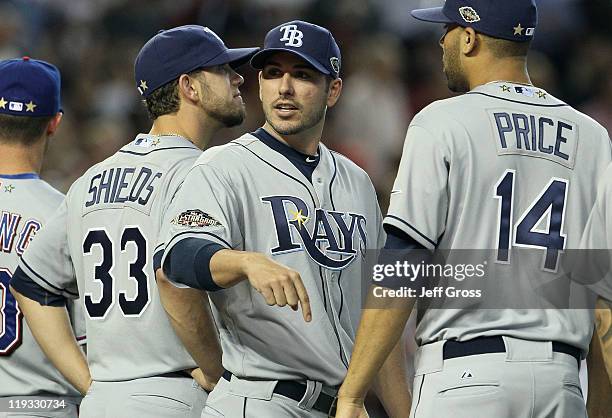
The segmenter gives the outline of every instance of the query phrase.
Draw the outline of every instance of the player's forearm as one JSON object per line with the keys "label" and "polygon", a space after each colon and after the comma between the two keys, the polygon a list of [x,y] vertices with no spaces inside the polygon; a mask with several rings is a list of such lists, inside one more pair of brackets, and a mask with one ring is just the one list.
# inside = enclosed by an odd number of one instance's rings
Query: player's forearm
{"label": "player's forearm", "polygon": [[222,353],[217,330],[214,324],[208,298],[205,292],[197,289],[185,289],[177,288],[168,281],[163,272],[159,269],[156,274],[158,287],[161,301],[168,315],[173,328],[198,366],[206,376],[209,381],[217,382],[223,372],[221,360]]}
{"label": "player's forearm", "polygon": [[388,415],[392,418],[406,418],[410,415],[411,397],[409,390],[405,353],[404,339],[400,338],[398,342],[393,349],[387,358],[375,379],[372,388],[382,403]]}
{"label": "player's forearm", "polygon": [[392,309],[364,309],[357,335],[355,346],[346,378],[339,392],[339,397],[362,401],[380,369],[399,340],[414,304],[414,300],[402,300],[401,304],[394,305]]}
{"label": "player's forearm", "polygon": [[[588,389],[587,409],[589,418],[600,418],[607,417],[612,407],[612,385],[605,364],[605,358],[606,354],[603,348],[600,334],[602,322],[598,321],[599,326],[594,331],[587,359],[588,375]],[[609,324],[605,324],[604,335],[609,334],[610,328]],[[602,306],[600,301],[598,306]],[[599,309],[596,313],[601,313]]]}
{"label": "player's forearm", "polygon": [[44,353],[65,378],[82,394],[86,393],[91,383],[91,377],[85,356],[78,345],[71,326],[68,313],[66,307],[44,306],[28,298],[11,288],[12,292],[16,299],[34,337]]}
{"label": "player's forearm", "polygon": [[223,249],[214,254],[210,261],[210,270],[213,280],[219,287],[228,288],[233,286],[246,279],[249,266],[255,264],[262,254],[252,252]]}

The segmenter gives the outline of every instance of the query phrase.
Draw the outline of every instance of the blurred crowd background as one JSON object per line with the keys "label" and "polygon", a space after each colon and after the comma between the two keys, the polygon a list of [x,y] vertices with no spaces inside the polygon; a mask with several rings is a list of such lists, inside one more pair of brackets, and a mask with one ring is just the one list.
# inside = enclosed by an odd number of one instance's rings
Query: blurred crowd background
{"label": "blurred crowd background", "polygon": [[[133,80],[133,61],[140,47],[160,29],[194,23],[210,27],[224,39],[229,47],[261,46],[266,32],[280,23],[298,18],[330,28],[341,48],[344,89],[339,105],[329,111],[323,140],[330,147],[348,156],[369,172],[378,191],[384,212],[401,153],[405,131],[413,115],[432,101],[450,96],[441,67],[441,50],[437,43],[443,28],[415,21],[408,13],[414,8],[441,5],[443,0],[0,0],[0,60],[25,55],[55,63],[62,71],[64,121],[50,148],[42,177],[63,191],[90,166],[110,155],[140,132],[148,132],[150,124]],[[612,131],[612,0],[538,0],[540,20],[529,62],[533,83],[591,116]],[[242,90],[248,109],[247,119],[241,127],[223,131],[214,141],[216,145],[262,125],[263,118],[258,97],[257,73],[247,66],[240,69],[246,80]]]}

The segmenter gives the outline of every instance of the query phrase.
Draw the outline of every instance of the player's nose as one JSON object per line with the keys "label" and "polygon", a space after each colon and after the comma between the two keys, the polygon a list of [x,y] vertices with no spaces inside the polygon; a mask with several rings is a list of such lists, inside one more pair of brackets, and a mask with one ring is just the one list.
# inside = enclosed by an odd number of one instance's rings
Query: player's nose
{"label": "player's nose", "polygon": [[244,84],[244,77],[238,73],[233,69],[231,69],[231,80],[233,85],[240,86]]}
{"label": "player's nose", "polygon": [[282,95],[293,95],[294,90],[293,89],[293,81],[291,77],[291,74],[287,72],[283,74],[282,78],[280,79],[279,90],[279,94]]}

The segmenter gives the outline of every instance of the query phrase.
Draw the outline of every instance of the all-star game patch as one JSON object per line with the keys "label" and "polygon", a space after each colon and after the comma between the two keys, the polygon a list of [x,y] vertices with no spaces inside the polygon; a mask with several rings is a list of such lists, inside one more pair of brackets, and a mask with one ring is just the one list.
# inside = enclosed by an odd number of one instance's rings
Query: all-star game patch
{"label": "all-star game patch", "polygon": [[192,209],[194,210],[189,210],[182,213],[173,219],[172,223],[177,225],[191,227],[211,227],[222,226],[222,224],[212,216],[198,209]]}

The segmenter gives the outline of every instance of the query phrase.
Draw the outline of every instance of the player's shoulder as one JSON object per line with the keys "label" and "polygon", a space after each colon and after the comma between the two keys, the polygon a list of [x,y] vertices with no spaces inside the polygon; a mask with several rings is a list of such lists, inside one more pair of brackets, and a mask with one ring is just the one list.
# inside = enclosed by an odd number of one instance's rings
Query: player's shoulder
{"label": "player's shoulder", "polygon": [[461,110],[465,111],[465,95],[438,100],[433,102],[426,106],[416,114],[410,122],[410,126],[419,126],[428,130],[437,131],[447,129],[451,129],[451,123],[460,121],[461,117]]}
{"label": "player's shoulder", "polygon": [[328,154],[335,169],[336,173],[340,173],[349,176],[354,179],[367,183],[368,185],[372,185],[371,179],[366,171],[348,157],[341,153],[334,150],[330,149],[322,143],[320,145],[322,152]]}
{"label": "player's shoulder", "polygon": [[331,149],[322,143],[321,142],[320,146],[323,152],[328,152],[333,161],[337,168],[342,169],[355,174],[369,177],[366,171],[348,157],[345,155],[337,151]]}
{"label": "player's shoulder", "polygon": [[32,184],[32,188],[30,192],[35,195],[40,205],[46,205],[50,208],[53,208],[53,210],[58,207],[64,198],[64,194],[58,190],[42,179],[38,179],[37,181]]}
{"label": "player's shoulder", "polygon": [[112,156],[105,160],[106,163],[116,162],[130,160],[139,163],[150,162],[160,166],[171,166],[183,160],[191,160],[195,161],[201,153],[200,149],[185,138],[174,135],[168,135],[162,136],[146,134],[138,134],[134,140],[125,145]]}
{"label": "player's shoulder", "polygon": [[245,155],[253,153],[249,149],[252,143],[257,143],[258,139],[249,133],[247,133],[225,144],[211,147],[203,152],[196,161],[194,165],[208,165],[229,170],[233,168],[237,168],[242,166],[244,161]]}

